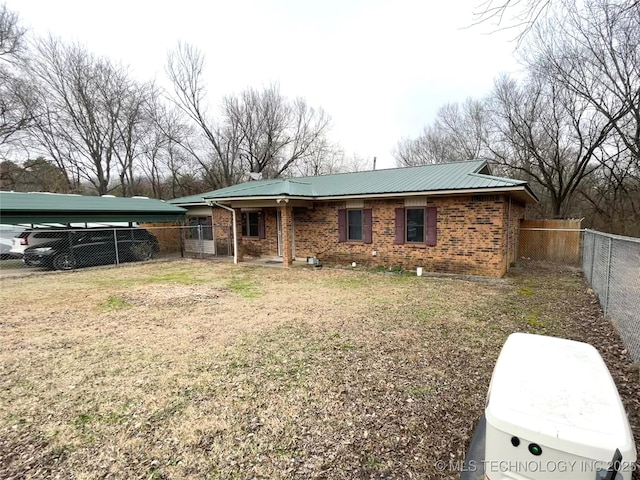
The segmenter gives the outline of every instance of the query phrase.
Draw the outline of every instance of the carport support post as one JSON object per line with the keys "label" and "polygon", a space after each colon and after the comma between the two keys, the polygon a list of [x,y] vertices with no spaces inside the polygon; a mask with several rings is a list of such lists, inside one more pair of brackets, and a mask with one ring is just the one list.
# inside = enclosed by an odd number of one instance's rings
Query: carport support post
{"label": "carport support post", "polygon": [[286,199],[284,205],[279,206],[281,217],[282,239],[283,266],[286,268],[290,268],[292,264],[292,208],[288,205],[288,201]]}
{"label": "carport support post", "polygon": [[113,229],[114,238],[115,254],[115,261],[116,266],[119,265],[119,256],[118,243],[117,230],[115,229]]}

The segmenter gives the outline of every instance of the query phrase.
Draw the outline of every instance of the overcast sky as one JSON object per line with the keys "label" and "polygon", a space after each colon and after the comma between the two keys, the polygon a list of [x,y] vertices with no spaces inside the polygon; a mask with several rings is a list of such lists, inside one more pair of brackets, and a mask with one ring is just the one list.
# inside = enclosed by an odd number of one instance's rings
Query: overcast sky
{"label": "overcast sky", "polygon": [[165,83],[164,67],[167,51],[174,48],[178,41],[188,42],[202,50],[206,56],[209,99],[214,104],[225,94],[236,93],[249,86],[258,88],[279,81],[283,95],[304,97],[311,106],[324,108],[333,119],[332,138],[343,146],[349,154],[356,153],[370,160],[377,155],[379,168],[394,166],[391,150],[401,137],[418,135],[442,104],[487,95],[498,73],[518,71],[518,65],[513,54],[512,31],[489,34],[491,26],[467,28],[472,22],[472,12],[481,0],[431,1],[423,0],[325,0],[312,2],[304,0],[173,0],[113,0],[102,2],[87,0],[6,0],[9,9],[18,12],[24,25],[38,35],[52,34],[85,45],[91,51],[128,65],[136,77]]}

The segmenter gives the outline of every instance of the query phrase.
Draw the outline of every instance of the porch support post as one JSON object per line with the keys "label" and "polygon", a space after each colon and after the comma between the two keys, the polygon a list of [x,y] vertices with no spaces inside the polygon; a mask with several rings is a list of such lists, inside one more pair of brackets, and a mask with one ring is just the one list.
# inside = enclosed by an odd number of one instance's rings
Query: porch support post
{"label": "porch support post", "polygon": [[289,203],[282,203],[278,208],[280,209],[281,217],[282,239],[283,267],[290,268],[292,264],[293,257],[292,256],[292,207],[287,204]]}
{"label": "porch support post", "polygon": [[233,232],[235,236],[234,243],[235,253],[234,257],[235,263],[243,262],[243,253],[242,230],[242,214],[240,208],[234,208],[233,210],[234,214],[232,216],[232,222],[236,221],[233,227]]}

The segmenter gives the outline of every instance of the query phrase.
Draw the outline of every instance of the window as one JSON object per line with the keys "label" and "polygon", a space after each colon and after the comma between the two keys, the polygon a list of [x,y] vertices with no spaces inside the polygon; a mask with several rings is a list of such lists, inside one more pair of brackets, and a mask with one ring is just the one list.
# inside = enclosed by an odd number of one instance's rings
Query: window
{"label": "window", "polygon": [[437,207],[433,207],[429,206],[424,208],[396,208],[395,213],[395,237],[394,244],[399,245],[406,243],[416,245],[437,246],[437,229],[438,225],[437,214]]}
{"label": "window", "polygon": [[424,243],[425,239],[424,237],[425,229],[425,212],[424,208],[406,208],[406,243]]}
{"label": "window", "polygon": [[85,232],[81,233],[76,242],[78,244],[82,244],[103,243],[108,242],[111,246],[114,242],[113,231],[104,230],[106,231],[101,231]]}
{"label": "window", "polygon": [[348,221],[347,238],[350,241],[363,241],[363,214],[362,210],[358,209],[356,210],[348,210],[347,214]]}
{"label": "window", "polygon": [[362,242],[366,244],[372,243],[372,230],[373,218],[371,209],[338,209],[338,242]]}
{"label": "window", "polygon": [[191,236],[194,239],[198,239],[200,238],[198,230],[198,227],[201,227],[201,235],[202,240],[213,240],[212,217],[210,216],[201,216],[197,217],[193,216],[189,216],[188,220],[190,228]]}
{"label": "window", "polygon": [[246,212],[242,213],[242,236],[260,238],[260,212],[255,212]]}

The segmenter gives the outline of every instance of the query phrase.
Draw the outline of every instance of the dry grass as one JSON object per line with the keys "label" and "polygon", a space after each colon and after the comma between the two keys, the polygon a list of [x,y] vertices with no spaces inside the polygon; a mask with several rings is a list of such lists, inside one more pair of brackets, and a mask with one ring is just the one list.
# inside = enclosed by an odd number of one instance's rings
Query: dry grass
{"label": "dry grass", "polygon": [[0,478],[144,478],[148,479],[209,478],[458,478],[458,472],[436,473],[434,461],[462,458],[483,404],[494,361],[504,340],[512,331],[529,331],[591,341],[601,350],[615,377],[637,434],[640,430],[640,389],[637,375],[616,335],[602,316],[579,273],[534,269],[516,272],[503,282],[474,282],[449,279],[430,279],[357,271],[240,267],[193,260],[82,271],[2,280],[0,295]]}

